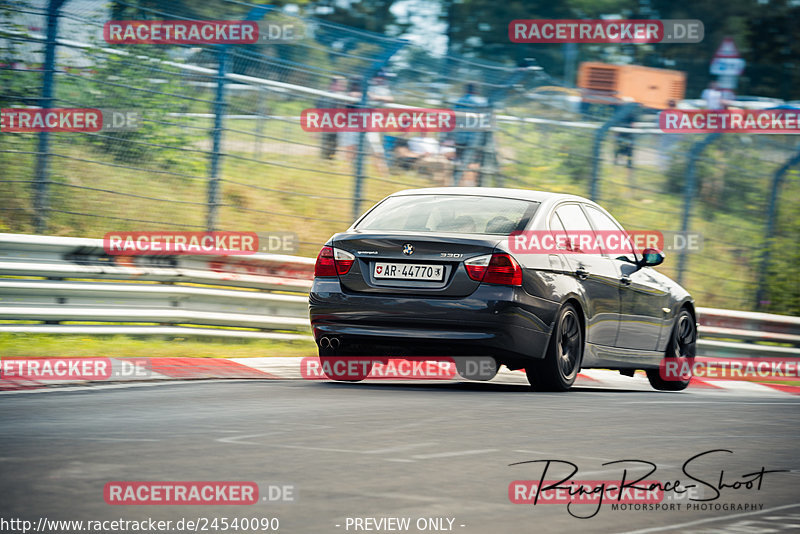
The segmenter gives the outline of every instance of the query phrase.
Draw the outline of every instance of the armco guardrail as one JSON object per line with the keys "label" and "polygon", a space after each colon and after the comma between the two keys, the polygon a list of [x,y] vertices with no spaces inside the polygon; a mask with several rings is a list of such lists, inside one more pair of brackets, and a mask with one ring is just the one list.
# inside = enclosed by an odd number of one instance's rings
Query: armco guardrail
{"label": "armco guardrail", "polygon": [[[0,324],[0,331],[13,332],[157,334],[282,338],[307,337],[296,332],[309,330],[306,298],[313,276],[314,259],[272,254],[217,256],[113,256],[105,253],[102,240],[9,234],[0,234],[0,321],[37,321],[41,324]],[[89,324],[88,323],[139,323],[131,326]]]}
{"label": "armco guardrail", "polygon": [[[39,324],[0,323],[0,332],[30,332],[53,333],[202,335],[228,337],[305,338],[309,329],[306,296],[312,282],[314,259],[270,254],[231,256],[112,256],[105,253],[102,240],[0,233],[0,321],[35,321]],[[800,357],[800,317],[705,308],[697,308],[700,327],[699,355],[729,357]],[[130,325],[88,323],[136,323]]]}
{"label": "armco guardrail", "polygon": [[698,345],[698,355],[724,357],[800,357],[800,317],[699,307],[697,311],[698,315],[700,339]]}

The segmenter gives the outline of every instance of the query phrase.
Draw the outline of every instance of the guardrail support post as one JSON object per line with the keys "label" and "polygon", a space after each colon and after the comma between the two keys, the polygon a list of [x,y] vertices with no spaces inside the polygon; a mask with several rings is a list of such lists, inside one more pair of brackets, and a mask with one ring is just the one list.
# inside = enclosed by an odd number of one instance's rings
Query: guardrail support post
{"label": "guardrail support post", "polygon": [[619,107],[611,118],[599,128],[595,135],[593,142],[592,155],[592,170],[590,186],[590,199],[594,201],[598,201],[599,191],[599,175],[602,143],[608,131],[638,109],[639,105],[635,103],[628,103]]}
{"label": "guardrail support post", "polygon": [[[39,235],[47,232],[48,189],[49,137],[49,132],[45,130],[39,133],[34,183],[34,194],[35,230]],[[45,109],[51,108],[53,102],[56,40],[58,33],[58,19],[60,15],[60,10],[66,0],[50,0],[47,10],[47,24],[42,87],[40,102],[40,106]]]}
{"label": "guardrail support post", "polygon": [[[703,139],[694,143],[690,151],[687,167],[684,189],[684,201],[681,230],[685,236],[688,231],[693,200],[695,192],[696,172],[696,160],[707,146],[721,136],[719,132],[715,132],[708,135]],[[682,250],[679,254],[678,273],[678,283],[682,285],[686,264],[686,251]]]}
{"label": "guardrail support post", "polygon": [[766,223],[765,228],[765,237],[762,251],[761,266],[759,270],[759,277],[756,298],[756,305],[757,309],[764,309],[768,303],[765,300],[768,271],[770,262],[771,249],[774,243],[774,235],[777,216],[777,201],[779,192],[786,173],[791,167],[800,164],[800,150],[795,155],[784,163],[774,174],[773,178]]}

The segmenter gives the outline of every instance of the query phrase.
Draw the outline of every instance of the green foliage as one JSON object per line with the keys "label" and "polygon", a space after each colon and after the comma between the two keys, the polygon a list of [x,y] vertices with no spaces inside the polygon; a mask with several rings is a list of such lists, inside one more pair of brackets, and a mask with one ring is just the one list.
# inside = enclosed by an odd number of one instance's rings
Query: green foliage
{"label": "green foliage", "polygon": [[0,352],[5,357],[51,357],[55,354],[61,357],[93,357],[99,354],[112,354],[116,357],[171,357],[216,358],[283,356],[309,356],[316,355],[316,346],[311,339],[294,341],[224,338],[197,335],[180,337],[159,335],[154,336],[96,335],[89,336],[10,333],[0,333]]}
{"label": "green foliage", "polygon": [[800,5],[789,0],[762,2],[754,0],[697,0],[690,2],[675,2],[671,0],[654,0],[650,2],[638,2],[631,0],[570,0],[566,2],[554,2],[542,0],[516,0],[499,4],[493,0],[442,0],[442,21],[447,25],[451,52],[503,63],[521,64],[525,58],[532,57],[552,76],[559,80],[564,74],[564,46],[559,44],[519,44],[508,42],[508,23],[515,19],[558,19],[597,18],[603,15],[616,14],[626,18],[697,19],[704,23],[705,37],[699,44],[617,45],[578,44],[578,62],[595,60],[612,61],[625,56],[648,66],[677,69],[688,73],[687,98],[696,98],[713,79],[709,72],[709,64],[723,37],[732,36],[748,64],[736,92],[789,99],[800,99],[800,69],[797,60],[800,55]]}
{"label": "green foliage", "polygon": [[783,186],[779,196],[776,236],[770,249],[770,261],[767,280],[766,310],[772,312],[793,315],[800,315],[800,284],[797,273],[800,262],[800,248],[796,242],[800,234],[800,209],[798,209],[798,198],[800,198],[800,169],[793,169],[788,172],[784,179]]}
{"label": "green foliage", "polygon": [[357,2],[330,2],[334,12],[330,14],[313,15],[323,20],[360,29],[393,36],[401,35],[410,25],[405,22],[400,22],[390,9],[396,0],[361,0]]}
{"label": "green foliage", "polygon": [[561,141],[559,152],[566,155],[561,161],[560,166],[560,170],[570,178],[575,183],[579,183],[588,184],[591,178],[592,167],[591,148],[591,143],[585,142],[578,142],[574,139]]}
{"label": "green foliage", "polygon": [[197,103],[199,112],[211,112],[208,103],[198,102],[197,98],[210,99],[210,92],[197,91],[187,83],[186,73],[163,62],[169,60],[168,50],[156,45],[136,45],[118,53],[109,54],[96,49],[88,51],[93,61],[92,69],[75,76],[59,78],[56,88],[58,101],[72,106],[135,111],[141,118],[138,127],[131,131],[104,131],[82,138],[98,151],[111,155],[118,163],[148,162],[167,168],[182,164],[185,160],[180,151],[206,132],[200,132],[182,127],[182,119],[169,114],[190,112]]}
{"label": "green foliage", "polygon": [[42,72],[32,70],[17,70],[23,68],[32,69],[35,65],[28,63],[43,46],[38,43],[29,41],[22,36],[27,30],[24,24],[19,23],[15,18],[18,14],[17,10],[31,10],[28,0],[21,0],[15,3],[14,10],[8,9],[3,9],[4,1],[0,0],[0,104],[2,108],[34,105],[39,102]]}
{"label": "green foliage", "polygon": [[[725,213],[742,217],[750,217],[755,210],[761,210],[766,204],[766,196],[769,190],[769,173],[765,173],[763,162],[759,157],[759,148],[753,145],[755,136],[724,135],[703,150],[697,160],[695,169],[695,193],[699,206],[697,212],[710,220],[718,213]],[[675,158],[669,171],[665,189],[667,193],[683,195],[686,177],[686,160]],[[678,150],[688,154],[693,143],[703,138],[694,137],[683,142]]]}

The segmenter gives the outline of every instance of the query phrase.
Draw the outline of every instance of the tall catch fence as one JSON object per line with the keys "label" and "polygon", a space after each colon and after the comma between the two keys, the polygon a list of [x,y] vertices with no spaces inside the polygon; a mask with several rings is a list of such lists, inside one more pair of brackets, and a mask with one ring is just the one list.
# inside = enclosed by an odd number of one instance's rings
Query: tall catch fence
{"label": "tall catch fence", "polygon": [[[654,116],[635,106],[582,106],[573,92],[557,86],[532,58],[526,66],[509,66],[434,54],[413,43],[260,6],[229,0],[224,11],[203,18],[291,25],[301,37],[288,42],[218,45],[110,44],[103,39],[103,25],[110,20],[199,20],[198,13],[163,12],[125,1],[79,0],[33,0],[0,4],[0,106],[137,110],[142,120],[132,131],[0,133],[0,231],[97,238],[111,231],[172,230],[294,231],[298,236],[300,255],[313,256],[331,234],[346,229],[354,218],[387,194],[407,188],[452,185],[515,187],[574,193],[596,199],[630,230],[664,230],[667,260],[659,270],[683,282],[702,306],[800,313],[800,299],[795,278],[800,230],[797,137],[783,135],[664,135],[657,128]],[[299,118],[305,108],[348,107],[476,108],[492,113],[495,125],[491,131],[435,134],[320,134],[303,131]],[[686,250],[686,235],[680,231],[700,234],[699,250]]]}

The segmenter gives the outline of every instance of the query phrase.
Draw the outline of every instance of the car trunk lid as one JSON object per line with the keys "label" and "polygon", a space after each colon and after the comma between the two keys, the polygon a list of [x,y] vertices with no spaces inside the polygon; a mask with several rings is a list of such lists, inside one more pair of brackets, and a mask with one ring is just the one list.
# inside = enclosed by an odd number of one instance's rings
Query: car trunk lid
{"label": "car trunk lid", "polygon": [[464,260],[491,253],[505,237],[492,235],[470,234],[440,234],[399,232],[395,235],[383,231],[379,233],[357,232],[336,235],[333,246],[353,254],[357,259],[348,273],[339,277],[344,289],[357,292],[458,297],[471,294],[481,283],[468,277],[463,264]]}

